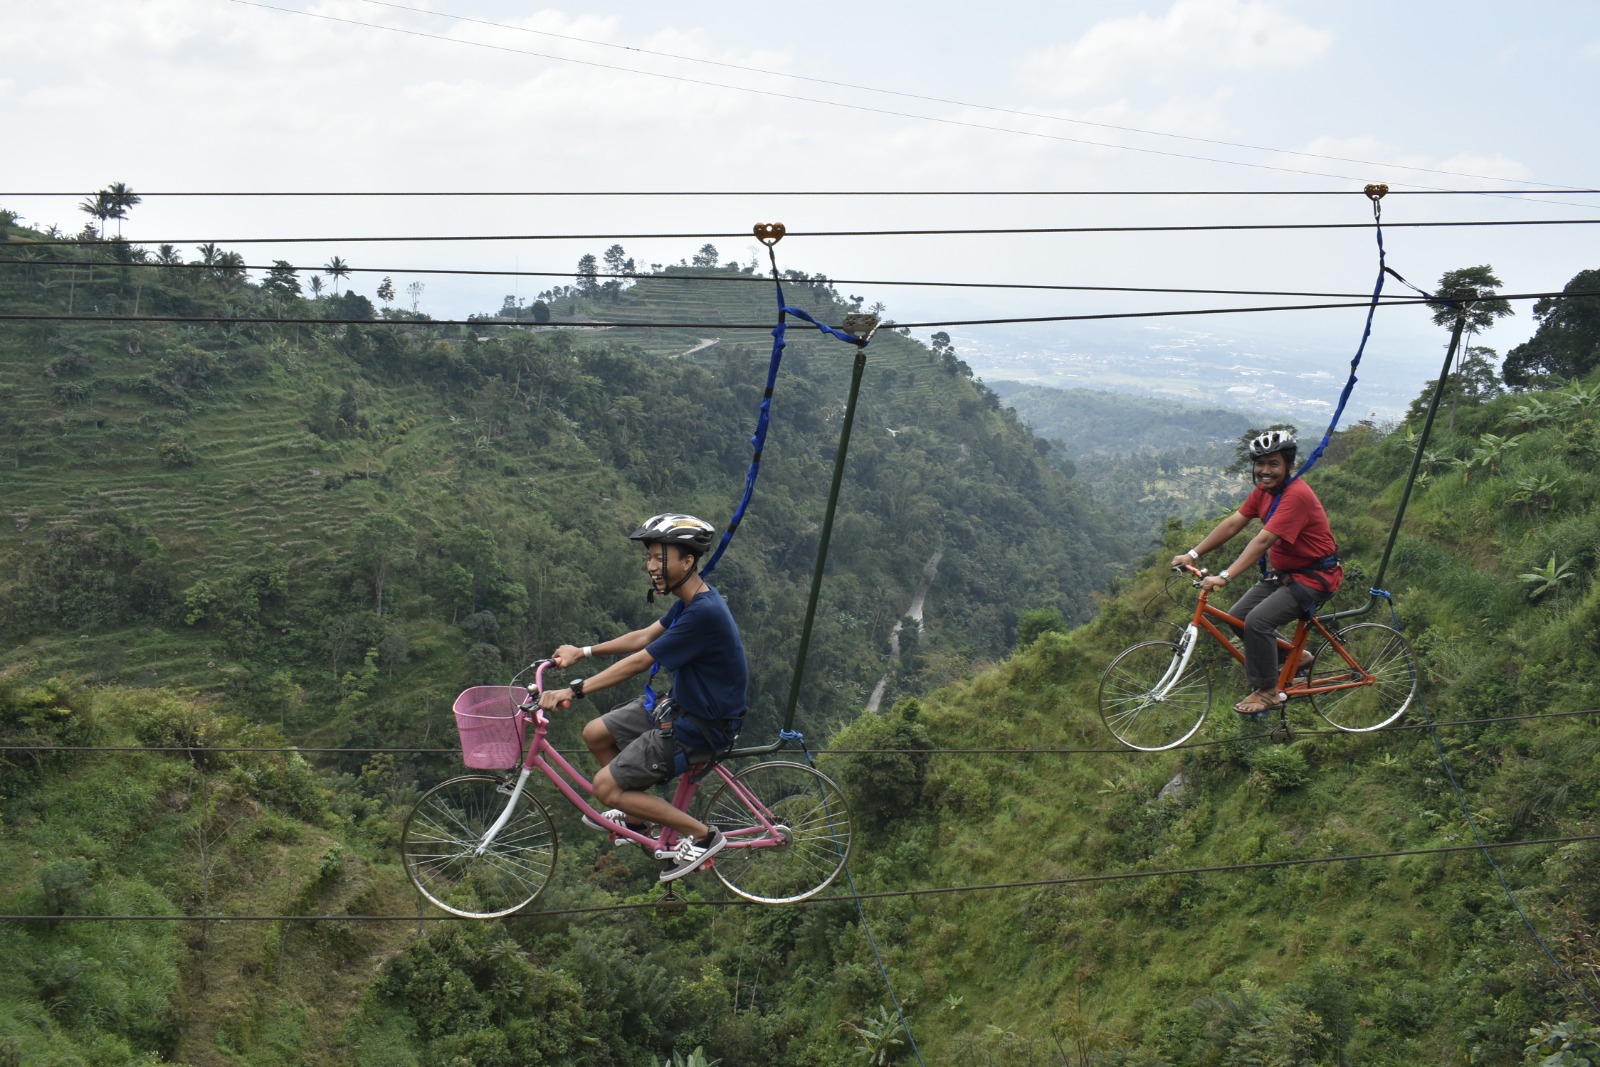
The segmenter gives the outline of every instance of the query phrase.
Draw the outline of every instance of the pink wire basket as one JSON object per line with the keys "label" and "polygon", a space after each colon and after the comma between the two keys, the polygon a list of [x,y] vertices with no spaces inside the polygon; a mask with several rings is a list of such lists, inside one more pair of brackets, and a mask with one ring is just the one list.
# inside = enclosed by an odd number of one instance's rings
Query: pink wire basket
{"label": "pink wire basket", "polygon": [[477,686],[463,691],[454,702],[453,709],[461,742],[464,763],[468,768],[490,770],[508,770],[521,764],[524,735],[523,720],[516,717],[517,707],[530,695],[526,688],[502,686]]}

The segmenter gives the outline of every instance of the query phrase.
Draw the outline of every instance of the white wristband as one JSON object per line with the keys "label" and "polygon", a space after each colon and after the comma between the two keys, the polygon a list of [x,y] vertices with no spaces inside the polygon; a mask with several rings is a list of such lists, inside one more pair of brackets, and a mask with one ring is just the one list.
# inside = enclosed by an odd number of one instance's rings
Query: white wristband
{"label": "white wristband", "polygon": [[593,646],[584,646],[582,649],[583,658],[590,658],[593,654]]}
{"label": "white wristband", "polygon": [[1190,549],[1187,553],[1192,560],[1198,560],[1199,556],[1198,552],[1194,549]]}

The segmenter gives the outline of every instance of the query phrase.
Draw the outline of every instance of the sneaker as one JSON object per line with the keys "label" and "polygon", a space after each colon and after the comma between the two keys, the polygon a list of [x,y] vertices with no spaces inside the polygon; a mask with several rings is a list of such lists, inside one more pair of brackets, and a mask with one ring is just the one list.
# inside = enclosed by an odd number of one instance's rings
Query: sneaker
{"label": "sneaker", "polygon": [[632,839],[617,833],[618,828],[625,826],[634,832],[649,835],[653,829],[650,824],[632,823],[628,821],[625,813],[620,809],[613,808],[600,813],[600,822],[587,815],[581,816],[583,824],[592,829],[613,835],[615,845],[638,844]]}
{"label": "sneaker", "polygon": [[660,882],[671,882],[701,867],[725,846],[726,839],[718,829],[712,828],[706,836],[697,841],[687,837],[681,840],[674,850],[670,866],[660,874]]}

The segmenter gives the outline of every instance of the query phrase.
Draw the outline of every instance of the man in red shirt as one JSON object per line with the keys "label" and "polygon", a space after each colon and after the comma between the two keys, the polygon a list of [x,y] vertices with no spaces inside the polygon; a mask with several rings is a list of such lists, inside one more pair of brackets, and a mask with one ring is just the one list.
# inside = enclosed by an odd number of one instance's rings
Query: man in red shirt
{"label": "man in red shirt", "polygon": [[1192,551],[1173,557],[1172,567],[1193,563],[1203,554],[1228,542],[1256,518],[1263,519],[1263,528],[1249,541],[1230,566],[1202,580],[1203,589],[1217,590],[1265,554],[1270,571],[1234,603],[1229,613],[1245,622],[1240,632],[1244,644],[1246,678],[1254,690],[1234,707],[1240,714],[1253,715],[1278,709],[1285,701],[1277,685],[1280,660],[1277,629],[1329,600],[1343,580],[1336,547],[1323,506],[1309,486],[1291,477],[1298,445],[1288,430],[1269,430],[1250,441],[1255,488],[1238,511],[1221,521]]}

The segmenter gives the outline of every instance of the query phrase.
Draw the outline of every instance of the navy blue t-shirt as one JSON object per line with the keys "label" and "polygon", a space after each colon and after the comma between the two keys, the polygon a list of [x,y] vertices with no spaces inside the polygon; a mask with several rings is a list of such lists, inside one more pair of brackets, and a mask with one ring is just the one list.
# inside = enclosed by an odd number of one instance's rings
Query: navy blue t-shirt
{"label": "navy blue t-shirt", "polygon": [[698,721],[685,723],[681,717],[673,728],[676,736],[688,749],[711,748],[723,744],[739,727],[739,722],[724,723],[715,721],[743,715],[747,703],[748,667],[744,648],[732,614],[720,594],[709,586],[680,609],[676,606],[659,620],[668,630],[646,647],[653,660],[674,675],[671,694],[684,715]]}

